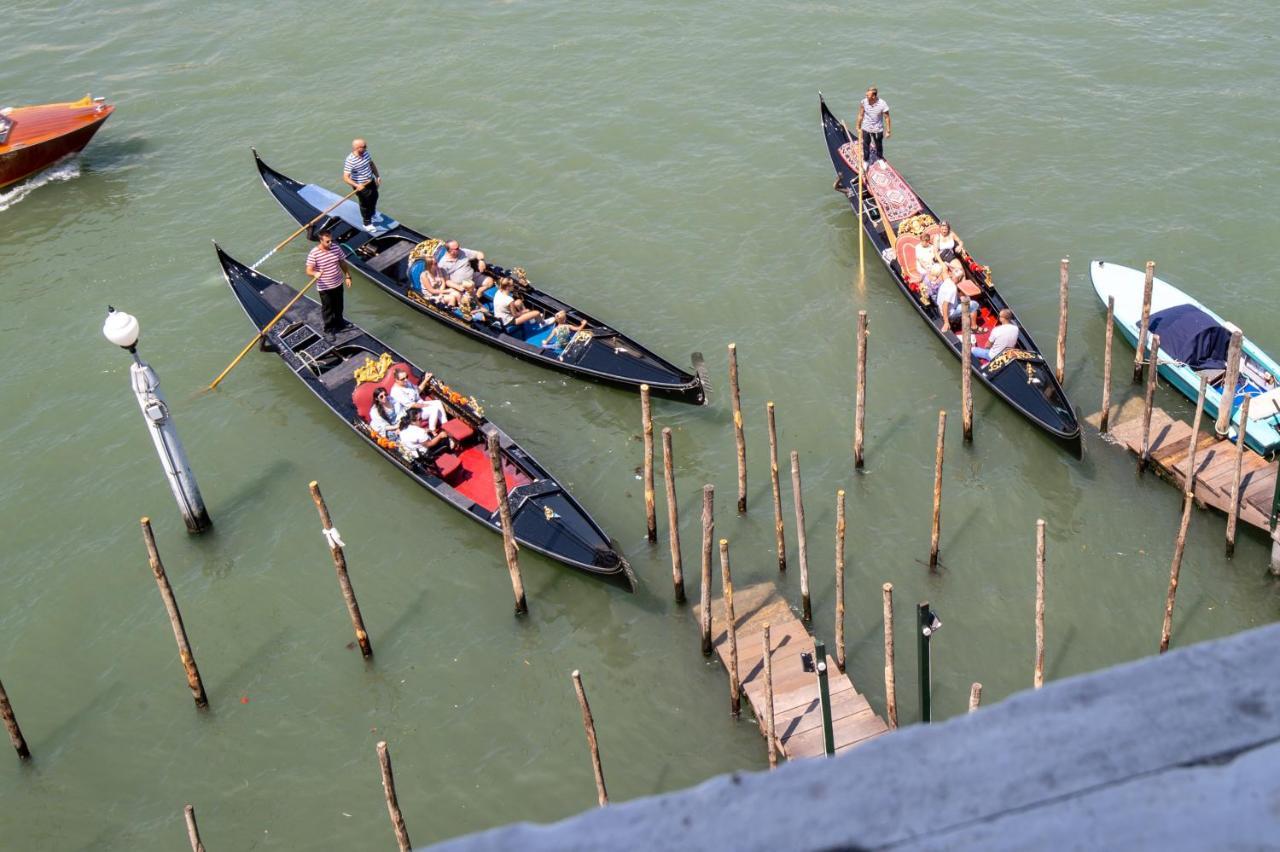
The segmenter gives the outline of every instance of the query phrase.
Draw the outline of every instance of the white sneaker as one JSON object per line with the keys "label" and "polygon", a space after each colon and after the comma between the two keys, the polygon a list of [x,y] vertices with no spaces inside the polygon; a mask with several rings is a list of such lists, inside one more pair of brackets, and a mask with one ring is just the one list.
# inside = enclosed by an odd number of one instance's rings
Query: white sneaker
{"label": "white sneaker", "polygon": [[378,229],[374,224],[370,223],[363,226],[363,229],[367,232],[371,234],[375,234]]}

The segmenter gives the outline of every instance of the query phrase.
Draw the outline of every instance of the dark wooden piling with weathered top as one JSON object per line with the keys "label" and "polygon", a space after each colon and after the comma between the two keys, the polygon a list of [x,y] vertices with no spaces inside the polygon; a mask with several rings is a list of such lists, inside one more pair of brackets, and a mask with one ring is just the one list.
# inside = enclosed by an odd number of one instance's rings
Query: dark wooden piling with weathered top
{"label": "dark wooden piling with weathered top", "polygon": [[774,403],[770,400],[766,405],[770,457],[771,487],[775,524],[775,544],[777,555],[778,571],[785,572],[787,568],[785,530],[781,506],[777,435]]}
{"label": "dark wooden piling with weathered top", "polygon": [[1111,403],[1112,366],[1113,348],[1115,297],[1110,295],[1108,301],[1105,330],[1103,380],[1102,401],[1099,428],[1100,432],[1105,435],[1109,432],[1109,426]]}
{"label": "dark wooden piling with weathered top", "polygon": [[1144,399],[1142,434],[1142,445],[1138,461],[1138,469],[1140,473],[1145,471],[1150,461],[1151,437],[1151,423],[1155,393],[1158,382],[1158,367],[1159,361],[1160,339],[1158,335],[1152,335],[1151,342],[1150,359]]}
{"label": "dark wooden piling with weathered top", "polygon": [[1142,378],[1144,351],[1148,335],[1155,265],[1153,261],[1147,261],[1146,263],[1141,313],[1135,349],[1133,368],[1133,380],[1135,384],[1141,382]]}
{"label": "dark wooden piling with weathered top", "polygon": [[1161,654],[1167,651],[1170,643],[1173,616],[1176,594],[1179,582],[1180,568],[1184,552],[1193,498],[1193,492],[1189,490],[1184,493],[1184,505],[1172,560],[1159,648]]}
{"label": "dark wooden piling with weathered top", "polygon": [[973,442],[973,415],[972,382],[973,365],[972,350],[973,339],[972,330],[972,318],[970,312],[970,299],[962,295],[961,300],[961,397],[962,419],[962,436],[965,443]]}
{"label": "dark wooden piling with weathered top", "polygon": [[722,593],[727,622],[730,626],[728,633],[729,662],[727,667],[729,671],[731,704],[731,713],[735,718],[740,715],[741,705],[741,690],[738,663],[738,653],[736,632],[732,627],[736,622],[733,598],[733,589],[729,556],[729,545],[727,539],[720,538],[719,547],[722,575]]}
{"label": "dark wooden piling with weathered top", "polygon": [[193,852],[205,852],[205,847],[200,836],[193,805],[187,804],[184,808],[184,816],[188,834],[188,839]]}
{"label": "dark wooden piling with weathered top", "polygon": [[729,376],[737,458],[738,480],[738,492],[737,509],[739,513],[745,513],[747,505],[747,476],[745,438],[740,393],[736,343],[729,343],[728,347],[729,359]]}
{"label": "dark wooden piling with weathered top", "polygon": [[702,530],[702,537],[700,581],[700,594],[701,608],[699,621],[702,653],[709,656],[713,653],[713,645],[711,629],[712,569],[714,538],[714,485],[706,484],[703,488],[703,496],[701,520]]}
{"label": "dark wooden piling with weathered top", "polygon": [[582,715],[584,728],[587,738],[598,796],[598,804],[603,807],[608,804],[608,796],[603,773],[596,731],[593,717],[578,670],[574,670],[571,676]]}
{"label": "dark wooden piling with weathered top", "polygon": [[1064,383],[1065,371],[1066,349],[1068,326],[1068,295],[1069,273],[1069,258],[1063,257],[1060,262],[1059,312],[1055,376],[1059,384]]}
{"label": "dark wooden piling with weathered top", "polygon": [[868,319],[866,310],[859,310],[856,337],[856,380],[854,434],[854,464],[856,469],[861,469],[864,465],[865,421],[867,374]]}
{"label": "dark wooden piling with weathered top", "polygon": [[801,474],[799,464],[799,453],[793,450],[790,455],[793,499],[796,520],[802,606],[802,619],[807,623],[811,622],[812,614],[809,583],[809,574],[807,556],[807,542],[805,516],[802,494]]}
{"label": "dark wooden piling with weathered top", "polygon": [[0,715],[12,744],[20,760],[29,760],[31,756],[27,743],[14,714],[9,698],[2,682],[0,682]]}
{"label": "dark wooden piling with weathered top", "polygon": [[837,493],[835,540],[835,572],[836,620],[835,624],[836,662],[838,668],[842,673],[846,668],[845,647],[845,561],[846,511],[845,491],[841,488]]}
{"label": "dark wooden piling with weathered top", "polygon": [[376,744],[376,751],[379,761],[384,796],[398,846],[399,852],[411,852],[411,844],[405,823],[398,802],[393,772],[386,741],[381,741]]}
{"label": "dark wooden piling with weathered top", "polygon": [[[1235,443],[1232,483],[1230,493],[1230,501],[1226,531],[1226,556],[1232,557],[1234,553],[1236,536],[1241,500],[1242,470],[1246,443],[1243,432]],[[1240,422],[1247,425],[1251,398],[1247,396],[1243,400],[1240,410]]]}
{"label": "dark wooden piling with weathered top", "polygon": [[650,387],[643,383],[640,388],[642,415],[643,460],[642,469],[647,539],[651,542],[657,542],[654,474],[654,450]]}
{"label": "dark wooden piling with weathered top", "polygon": [[931,540],[929,566],[932,570],[937,567],[939,559],[940,535],[940,524],[945,430],[947,415],[945,410],[940,410],[938,420],[933,491],[933,505],[931,529]]}
{"label": "dark wooden piling with weathered top", "polygon": [[506,478],[503,468],[498,436],[495,430],[487,433],[487,446],[496,493],[504,546],[504,554],[513,588],[515,600],[514,608],[517,615],[528,613],[528,608],[518,558],[518,545],[515,537]]}

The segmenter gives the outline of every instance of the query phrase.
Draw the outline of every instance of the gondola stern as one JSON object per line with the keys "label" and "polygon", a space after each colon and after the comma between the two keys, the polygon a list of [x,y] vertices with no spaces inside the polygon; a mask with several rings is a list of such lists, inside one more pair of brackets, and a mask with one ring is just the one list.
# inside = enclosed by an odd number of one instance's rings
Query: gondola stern
{"label": "gondola stern", "polygon": [[711,392],[711,385],[704,356],[701,352],[693,352],[691,358],[692,365],[697,382],[697,399],[699,405],[708,405]]}

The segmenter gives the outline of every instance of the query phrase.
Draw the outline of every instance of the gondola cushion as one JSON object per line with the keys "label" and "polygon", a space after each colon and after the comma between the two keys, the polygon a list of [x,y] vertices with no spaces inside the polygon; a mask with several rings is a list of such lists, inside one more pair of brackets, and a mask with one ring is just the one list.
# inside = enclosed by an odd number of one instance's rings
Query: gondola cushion
{"label": "gondola cushion", "polygon": [[459,457],[451,453],[443,453],[435,457],[434,462],[441,478],[448,481],[456,475],[461,466],[461,461]]}
{"label": "gondola cushion", "polygon": [[475,433],[474,429],[465,421],[457,418],[453,418],[445,421],[441,427],[443,431],[456,441],[461,443],[472,437]]}
{"label": "gondola cushion", "polygon": [[352,394],[352,401],[356,408],[358,414],[364,422],[368,423],[370,419],[369,413],[373,403],[373,398],[376,388],[381,387],[389,390],[395,385],[395,375],[398,370],[404,369],[416,384],[421,379],[416,375],[411,365],[401,361],[392,365],[382,379],[377,382],[368,382],[358,384]]}
{"label": "gondola cushion", "polygon": [[916,265],[915,250],[919,243],[919,238],[910,235],[898,238],[896,245],[896,250],[903,278],[909,285],[918,285],[919,278],[916,274]]}

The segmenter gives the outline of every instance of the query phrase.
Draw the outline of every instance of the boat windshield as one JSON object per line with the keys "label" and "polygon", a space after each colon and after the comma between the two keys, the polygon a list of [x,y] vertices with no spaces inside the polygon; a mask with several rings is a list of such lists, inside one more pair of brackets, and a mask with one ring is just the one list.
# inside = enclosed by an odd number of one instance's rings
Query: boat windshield
{"label": "boat windshield", "polygon": [[7,140],[10,132],[13,126],[12,120],[0,113],[0,145],[7,144]]}

